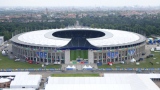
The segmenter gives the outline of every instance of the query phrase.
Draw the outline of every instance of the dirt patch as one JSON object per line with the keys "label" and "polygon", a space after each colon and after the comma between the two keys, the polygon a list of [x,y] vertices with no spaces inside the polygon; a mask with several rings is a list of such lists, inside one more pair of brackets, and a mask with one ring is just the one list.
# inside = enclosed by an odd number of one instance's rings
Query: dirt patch
{"label": "dirt patch", "polygon": [[104,77],[104,73],[99,73],[100,78],[101,77]]}

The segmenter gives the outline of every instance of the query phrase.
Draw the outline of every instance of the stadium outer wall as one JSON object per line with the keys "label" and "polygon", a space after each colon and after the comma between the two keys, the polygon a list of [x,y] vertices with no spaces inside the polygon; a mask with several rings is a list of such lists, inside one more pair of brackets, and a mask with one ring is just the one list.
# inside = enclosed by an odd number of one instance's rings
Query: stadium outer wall
{"label": "stadium outer wall", "polygon": [[[56,47],[43,47],[37,46],[25,45],[17,43],[16,43],[12,41],[12,51],[14,51],[13,54],[14,55],[18,58],[19,58],[24,61],[28,60],[32,60],[33,62],[34,63],[38,63],[36,62],[43,63],[60,64],[70,64],[70,50],[59,50],[54,48]],[[135,58],[137,61],[142,55],[142,53],[145,53],[145,46],[146,44],[144,40],[143,42],[137,43],[130,45],[125,46],[107,47],[100,48],[99,50],[95,50],[89,49],[88,52],[88,59],[85,59],[89,62],[87,63],[96,63],[100,62],[104,64],[106,64],[108,62],[113,62],[118,63],[116,62],[131,60],[133,58]],[[77,57],[77,61],[79,58],[80,57]]]}

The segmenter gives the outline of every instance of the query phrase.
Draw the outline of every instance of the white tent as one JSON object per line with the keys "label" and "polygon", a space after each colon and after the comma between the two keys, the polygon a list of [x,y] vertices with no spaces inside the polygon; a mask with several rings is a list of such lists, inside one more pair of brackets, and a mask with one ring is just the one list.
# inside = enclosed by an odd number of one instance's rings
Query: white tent
{"label": "white tent", "polygon": [[154,48],[152,46],[151,51],[154,51]]}
{"label": "white tent", "polygon": [[156,47],[156,50],[159,51],[160,49],[160,47]]}
{"label": "white tent", "polygon": [[147,42],[152,41],[153,41],[153,38],[147,38]]}
{"label": "white tent", "polygon": [[90,65],[86,68],[92,68]]}
{"label": "white tent", "polygon": [[86,64],[83,68],[84,69],[88,68],[87,67]]}
{"label": "white tent", "polygon": [[6,46],[9,46],[9,44],[6,44]]}
{"label": "white tent", "polygon": [[112,66],[112,63],[109,63],[110,66]]}
{"label": "white tent", "polygon": [[136,65],[139,65],[141,63],[137,62]]}
{"label": "white tent", "polygon": [[72,68],[72,67],[68,65],[66,68]]}
{"label": "white tent", "polygon": [[137,61],[133,58],[129,61],[131,62],[135,62]]}
{"label": "white tent", "polygon": [[2,50],[2,55],[6,55],[6,51]]}
{"label": "white tent", "polygon": [[72,68],[75,69],[77,68],[73,65]]}
{"label": "white tent", "polygon": [[72,67],[68,65],[66,68],[66,70],[73,70],[73,68]]}
{"label": "white tent", "polygon": [[122,61],[119,63],[124,64],[124,61]]}
{"label": "white tent", "polygon": [[33,88],[38,89],[39,87],[39,85],[41,81],[42,75],[21,75],[23,76],[20,75],[18,76],[16,76],[14,80],[11,82],[10,87],[11,88]]}
{"label": "white tent", "polygon": [[61,62],[57,62],[57,64],[61,64]]}

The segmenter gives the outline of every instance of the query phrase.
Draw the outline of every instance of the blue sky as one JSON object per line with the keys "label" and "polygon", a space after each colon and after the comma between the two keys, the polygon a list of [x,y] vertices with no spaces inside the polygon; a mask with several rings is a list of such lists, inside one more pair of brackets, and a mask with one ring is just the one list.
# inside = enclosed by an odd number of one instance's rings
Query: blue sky
{"label": "blue sky", "polygon": [[136,6],[134,5],[143,6],[160,6],[160,0],[0,0],[0,6],[95,6],[93,7],[98,6],[106,6],[110,7],[114,6],[112,7],[119,6]]}

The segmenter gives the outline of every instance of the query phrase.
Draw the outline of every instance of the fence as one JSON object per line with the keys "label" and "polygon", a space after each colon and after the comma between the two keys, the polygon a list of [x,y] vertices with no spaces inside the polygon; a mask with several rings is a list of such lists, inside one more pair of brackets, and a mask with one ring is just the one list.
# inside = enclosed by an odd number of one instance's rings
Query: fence
{"label": "fence", "polygon": [[23,71],[61,71],[61,69],[49,68],[50,69],[40,68],[36,69],[30,68],[28,69],[0,69],[0,72],[14,72],[18,71],[16,72]]}
{"label": "fence", "polygon": [[[93,69],[93,70],[98,71],[160,71],[160,68],[101,68],[97,69]],[[52,68],[46,69],[48,68],[40,68],[36,69],[31,68],[27,69],[0,69],[0,72],[14,72],[27,71],[62,71],[62,69],[58,68],[59,69]]]}

